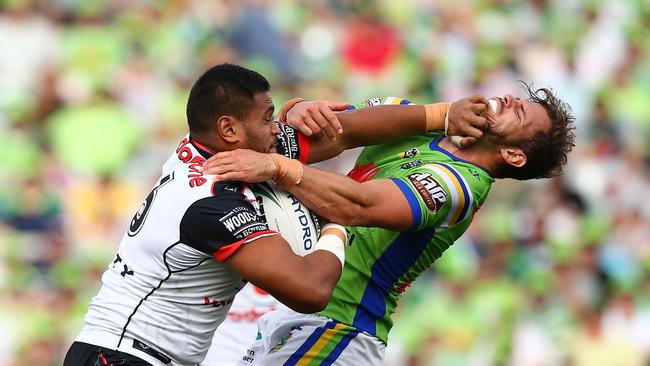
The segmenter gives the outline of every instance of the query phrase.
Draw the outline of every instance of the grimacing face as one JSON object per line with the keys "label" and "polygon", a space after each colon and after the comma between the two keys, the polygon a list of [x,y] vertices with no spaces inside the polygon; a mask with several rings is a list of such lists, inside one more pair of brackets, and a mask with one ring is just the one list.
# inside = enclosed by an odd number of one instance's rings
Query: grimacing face
{"label": "grimacing face", "polygon": [[548,131],[551,126],[551,121],[544,107],[527,99],[516,98],[509,94],[506,94],[502,97],[495,97],[490,99],[493,121],[488,130],[486,135],[491,142],[497,145],[505,146],[511,143],[515,143],[529,139],[536,131]]}
{"label": "grimacing face", "polygon": [[244,128],[244,142],[247,148],[263,153],[275,152],[275,147],[277,142],[276,137],[280,131],[273,119],[274,105],[269,92],[256,93],[254,97],[255,104],[243,124]]}

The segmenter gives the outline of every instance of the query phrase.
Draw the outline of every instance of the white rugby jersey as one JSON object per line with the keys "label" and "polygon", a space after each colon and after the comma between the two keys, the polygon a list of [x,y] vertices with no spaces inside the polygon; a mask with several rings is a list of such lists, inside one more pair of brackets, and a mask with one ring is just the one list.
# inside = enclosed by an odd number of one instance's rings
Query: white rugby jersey
{"label": "white rugby jersey", "polygon": [[[99,293],[91,302],[85,318],[86,325],[76,340],[122,351],[137,356],[154,365],[168,364],[193,365],[203,360],[210,346],[215,329],[224,320],[236,293],[246,284],[238,273],[229,269],[222,261],[227,258],[241,245],[265,236],[278,234],[276,230],[269,229],[250,185],[240,182],[213,182],[197,170],[210,154],[187,136],[163,167],[163,174],[134,217],[118,249],[118,253],[102,277],[102,287]],[[278,152],[306,162],[308,151],[308,139],[300,141],[291,128],[283,126],[278,142]]]}

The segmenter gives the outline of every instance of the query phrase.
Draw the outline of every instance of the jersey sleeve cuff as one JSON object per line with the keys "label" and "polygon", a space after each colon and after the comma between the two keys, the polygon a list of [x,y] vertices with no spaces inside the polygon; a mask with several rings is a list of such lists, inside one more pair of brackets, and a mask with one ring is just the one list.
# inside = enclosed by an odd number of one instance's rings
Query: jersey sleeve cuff
{"label": "jersey sleeve cuff", "polygon": [[411,230],[415,230],[421,225],[422,216],[419,203],[417,198],[413,192],[409,187],[407,183],[400,179],[396,178],[390,178],[399,188],[407,200],[409,204],[411,211],[412,217],[412,221]]}
{"label": "jersey sleeve cuff", "polygon": [[298,160],[302,163],[307,164],[309,159],[310,147],[311,141],[309,137],[298,131],[297,132],[297,136],[300,154],[299,152]]}
{"label": "jersey sleeve cuff", "polygon": [[216,250],[212,255],[219,261],[223,261],[229,258],[241,245],[249,243],[263,237],[265,237],[280,234],[276,231],[272,230],[266,230],[252,234],[245,238],[239,241],[222,247]]}

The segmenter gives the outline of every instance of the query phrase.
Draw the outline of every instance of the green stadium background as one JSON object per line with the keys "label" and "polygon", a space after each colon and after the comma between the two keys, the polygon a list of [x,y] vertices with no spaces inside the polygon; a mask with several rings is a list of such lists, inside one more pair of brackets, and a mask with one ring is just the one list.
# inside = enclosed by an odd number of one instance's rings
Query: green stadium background
{"label": "green stadium background", "polygon": [[[386,365],[504,365],[543,366],[547,365],[604,366],[649,365],[650,357],[650,2],[646,0],[479,0],[277,1],[1,0],[0,13],[0,365],[60,365],[66,349],[79,330],[89,299],[98,291],[101,274],[115,251],[127,222],[157,178],[162,164],[186,130],[184,107],[191,83],[209,66],[226,61],[256,69],[270,80],[276,106],[294,96],[356,103],[373,96],[403,96],[415,102],[450,101],[475,93],[489,97],[522,90],[518,80],[551,87],[571,105],[577,118],[577,143],[564,178],[526,182],[499,181],[471,228],[434,267],[413,284],[401,302],[387,353]],[[345,173],[352,165],[354,151],[322,165]]]}

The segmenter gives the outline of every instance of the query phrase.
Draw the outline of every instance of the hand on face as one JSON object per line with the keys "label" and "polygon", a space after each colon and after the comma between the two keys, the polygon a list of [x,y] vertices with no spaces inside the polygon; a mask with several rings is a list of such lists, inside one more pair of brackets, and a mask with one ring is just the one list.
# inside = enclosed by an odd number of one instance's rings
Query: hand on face
{"label": "hand on face", "polygon": [[241,181],[255,183],[273,179],[276,172],[276,166],[270,154],[261,153],[246,149],[239,149],[230,151],[219,152],[208,159],[203,165],[203,175],[215,175],[215,181]]}
{"label": "hand on face", "polygon": [[460,147],[467,146],[475,142],[482,137],[492,122],[493,118],[488,101],[485,97],[477,95],[467,98],[460,99],[450,105],[447,116],[449,124],[447,131],[448,135],[455,138],[454,143]]}
{"label": "hand on face", "polygon": [[308,136],[317,135],[323,133],[331,140],[335,140],[337,135],[341,134],[343,131],[342,127],[334,111],[341,111],[346,109],[350,105],[343,103],[337,103],[326,101],[320,101],[303,101],[296,104],[287,112],[286,117],[287,124]]}

